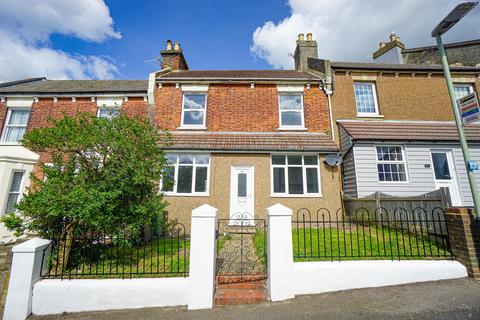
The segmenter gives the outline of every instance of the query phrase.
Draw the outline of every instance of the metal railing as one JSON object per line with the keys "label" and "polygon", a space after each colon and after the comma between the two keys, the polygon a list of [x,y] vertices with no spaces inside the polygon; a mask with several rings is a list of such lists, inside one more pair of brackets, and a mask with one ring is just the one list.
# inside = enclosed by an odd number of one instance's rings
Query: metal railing
{"label": "metal railing", "polygon": [[297,212],[292,221],[292,229],[293,251],[295,261],[374,260],[453,259],[451,252],[446,221],[443,208],[436,208],[429,212],[421,208],[416,208],[410,211],[403,208],[397,208],[392,213],[383,208],[372,211],[362,208],[358,209],[352,214],[346,215],[341,208],[335,214],[324,208],[312,214],[308,209],[302,208]]}
{"label": "metal railing", "polygon": [[41,276],[45,278],[70,279],[81,278],[123,278],[188,276],[189,266],[189,250],[190,244],[189,237],[185,232],[184,225],[177,223],[164,230],[155,230],[146,228],[139,234],[127,230],[113,234],[100,233],[98,232],[76,235],[70,238],[58,239],[52,242],[52,246],[44,251],[42,264],[46,264],[46,271]]}

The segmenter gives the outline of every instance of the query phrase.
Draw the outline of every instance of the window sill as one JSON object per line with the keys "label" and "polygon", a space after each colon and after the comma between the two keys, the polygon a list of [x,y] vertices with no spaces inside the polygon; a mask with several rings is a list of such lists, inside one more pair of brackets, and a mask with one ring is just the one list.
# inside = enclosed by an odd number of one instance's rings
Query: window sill
{"label": "window sill", "polygon": [[307,131],[307,128],[305,127],[282,127],[278,128],[278,131]]}
{"label": "window sill", "polygon": [[182,127],[178,127],[177,130],[206,130],[208,129],[204,126],[180,126]]}
{"label": "window sill", "polygon": [[296,194],[271,194],[270,197],[273,198],[323,198],[323,196],[320,192],[319,194],[306,194],[302,195]]}
{"label": "window sill", "polygon": [[209,197],[209,194],[207,193],[197,194],[187,193],[183,194],[175,193],[169,193],[163,192],[164,196],[171,197]]}
{"label": "window sill", "polygon": [[388,184],[397,185],[407,185],[411,183],[408,181],[378,181],[379,184],[388,185]]}
{"label": "window sill", "polygon": [[21,146],[22,144],[23,143],[17,142],[0,142],[0,146]]}

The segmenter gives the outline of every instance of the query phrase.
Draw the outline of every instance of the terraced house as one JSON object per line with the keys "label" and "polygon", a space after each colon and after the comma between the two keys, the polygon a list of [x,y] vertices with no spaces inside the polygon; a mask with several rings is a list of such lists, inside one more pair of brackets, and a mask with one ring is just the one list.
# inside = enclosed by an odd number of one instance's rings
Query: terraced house
{"label": "terraced house", "polygon": [[[448,188],[452,206],[473,206],[466,170],[442,69],[433,55],[437,53],[434,47],[406,49],[396,34],[391,34],[389,43],[381,42],[378,50],[373,53],[374,63],[340,62],[309,58],[309,67],[325,72],[330,82],[327,86],[331,89],[333,118],[336,124],[335,139],[341,146],[343,159],[343,189],[347,195],[355,197],[366,197],[377,191],[396,196],[416,196],[436,190],[442,187]],[[451,70],[457,99],[479,90],[480,82],[480,61],[477,48],[478,41],[446,44],[447,53],[452,63]],[[466,126],[466,133],[473,160],[480,161],[480,123]]]}
{"label": "terraced house", "polygon": [[[169,216],[189,225],[191,210],[206,203],[219,209],[220,218],[243,218],[252,222],[256,218],[263,218],[268,207],[276,203],[281,203],[293,209],[326,207],[334,211],[341,206],[339,168],[326,165],[325,155],[337,153],[337,148],[331,137],[331,126],[327,96],[323,90],[322,79],[313,72],[298,70],[189,70],[180,47],[172,48],[170,42],[162,53],[163,61],[162,70],[150,77],[155,79],[156,123],[158,127],[172,132],[173,144],[166,147],[171,164],[170,174],[175,183],[171,188],[162,190],[167,194]],[[295,58],[298,63],[305,58],[310,41],[298,41]]]}
{"label": "terraced house", "polygon": [[[0,154],[2,182],[0,192],[0,207],[3,214],[12,210],[29,184],[28,177],[38,159],[48,162],[47,155],[37,155],[22,147],[20,141],[26,130],[47,125],[49,117],[59,118],[63,111],[70,115],[80,111],[95,113],[99,116],[111,116],[118,112],[149,116],[158,128],[172,132],[173,143],[163,146],[171,163],[170,176],[175,182],[171,188],[162,188],[167,197],[169,218],[189,225],[192,209],[206,203],[218,208],[221,218],[242,217],[250,221],[264,216],[266,208],[276,203],[282,203],[294,209],[326,207],[334,211],[341,207],[340,170],[325,163],[325,157],[339,151],[331,136],[332,126],[327,96],[324,91],[322,78],[314,72],[299,70],[190,70],[181,49],[168,42],[167,49],[162,51],[162,70],[152,73],[148,82],[141,80],[58,81],[41,78],[3,84],[1,88],[0,120],[2,127]],[[303,40],[298,42],[295,58],[298,65],[305,64],[307,53],[317,48],[314,40]]]}
{"label": "terraced house", "polygon": [[[48,154],[38,155],[23,147],[21,141],[26,131],[33,129],[47,126],[50,118],[61,118],[63,114],[72,115],[78,112],[88,112],[101,117],[110,117],[121,111],[129,115],[140,115],[147,116],[149,112],[147,98],[147,80],[48,80],[44,78],[36,78],[13,82],[0,84],[0,121],[1,125],[0,150],[0,216],[12,211],[15,204],[19,201],[29,185],[29,175],[35,168],[35,163],[40,160],[48,164]],[[0,223],[0,242],[7,242],[12,240],[12,235]]]}

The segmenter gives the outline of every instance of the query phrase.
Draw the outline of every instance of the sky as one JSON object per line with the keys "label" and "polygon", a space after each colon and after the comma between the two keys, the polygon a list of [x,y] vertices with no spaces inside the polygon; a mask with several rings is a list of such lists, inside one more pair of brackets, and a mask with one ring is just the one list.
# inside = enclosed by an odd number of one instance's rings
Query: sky
{"label": "sky", "polygon": [[[408,48],[435,44],[430,35],[431,29],[460,1],[453,0],[202,0],[0,0],[0,82],[32,77],[46,77],[50,79],[146,79],[149,73],[159,69],[157,58],[169,39],[180,44],[191,69],[293,69],[292,55],[298,33],[312,32],[317,41],[320,57],[338,61],[371,61],[371,55],[378,47],[378,42],[387,40],[390,32],[395,31]],[[459,41],[480,38],[480,5],[445,35],[445,42]]]}

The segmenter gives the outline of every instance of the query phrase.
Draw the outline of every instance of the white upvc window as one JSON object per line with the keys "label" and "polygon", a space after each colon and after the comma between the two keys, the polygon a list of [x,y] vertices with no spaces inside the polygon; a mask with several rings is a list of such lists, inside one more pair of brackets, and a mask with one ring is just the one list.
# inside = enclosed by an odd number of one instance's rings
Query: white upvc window
{"label": "white upvc window", "polygon": [[182,111],[181,122],[181,128],[201,129],[205,129],[206,119],[207,93],[198,92],[184,92],[183,95]]}
{"label": "white upvc window", "polygon": [[455,98],[457,100],[466,96],[474,92],[473,85],[471,84],[466,83],[464,84],[454,84],[454,88]]}
{"label": "white upvc window", "polygon": [[122,105],[124,98],[120,96],[111,97],[107,96],[96,97],[97,107],[97,116],[102,118],[111,119],[120,115]]}
{"label": "white upvc window", "polygon": [[378,176],[379,182],[386,182],[390,183],[394,182],[403,183],[408,182],[407,168],[406,163],[404,148],[402,146],[394,145],[377,145],[376,148],[376,153]]}
{"label": "white upvc window", "polygon": [[1,139],[1,143],[20,143],[26,131],[27,126],[30,113],[30,108],[16,108],[8,108],[7,114]]}
{"label": "white upvc window", "polygon": [[354,91],[356,103],[356,110],[358,116],[378,116],[379,114],[377,97],[376,93],[375,82],[354,82]]}
{"label": "white upvc window", "polygon": [[279,93],[279,117],[280,129],[305,129],[304,119],[303,93]]}
{"label": "white upvc window", "polygon": [[14,211],[15,211],[15,205],[19,202],[21,193],[21,187],[23,183],[24,172],[22,171],[13,171],[12,174],[8,192],[4,214],[8,214]]}
{"label": "white upvc window", "polygon": [[100,106],[102,107],[98,107],[97,113],[97,117],[102,118],[111,119],[120,115],[120,107],[114,106],[108,107],[110,106]]}
{"label": "white upvc window", "polygon": [[318,155],[307,155],[289,154],[287,155],[273,154],[271,156],[271,175],[272,187],[271,185],[272,196],[317,196],[317,197],[321,196],[320,172]]}
{"label": "white upvc window", "polygon": [[209,190],[210,154],[203,154],[171,153],[166,155],[167,160],[169,164],[165,169],[166,171],[166,176],[162,184],[162,191],[169,195],[187,195],[208,196]]}

